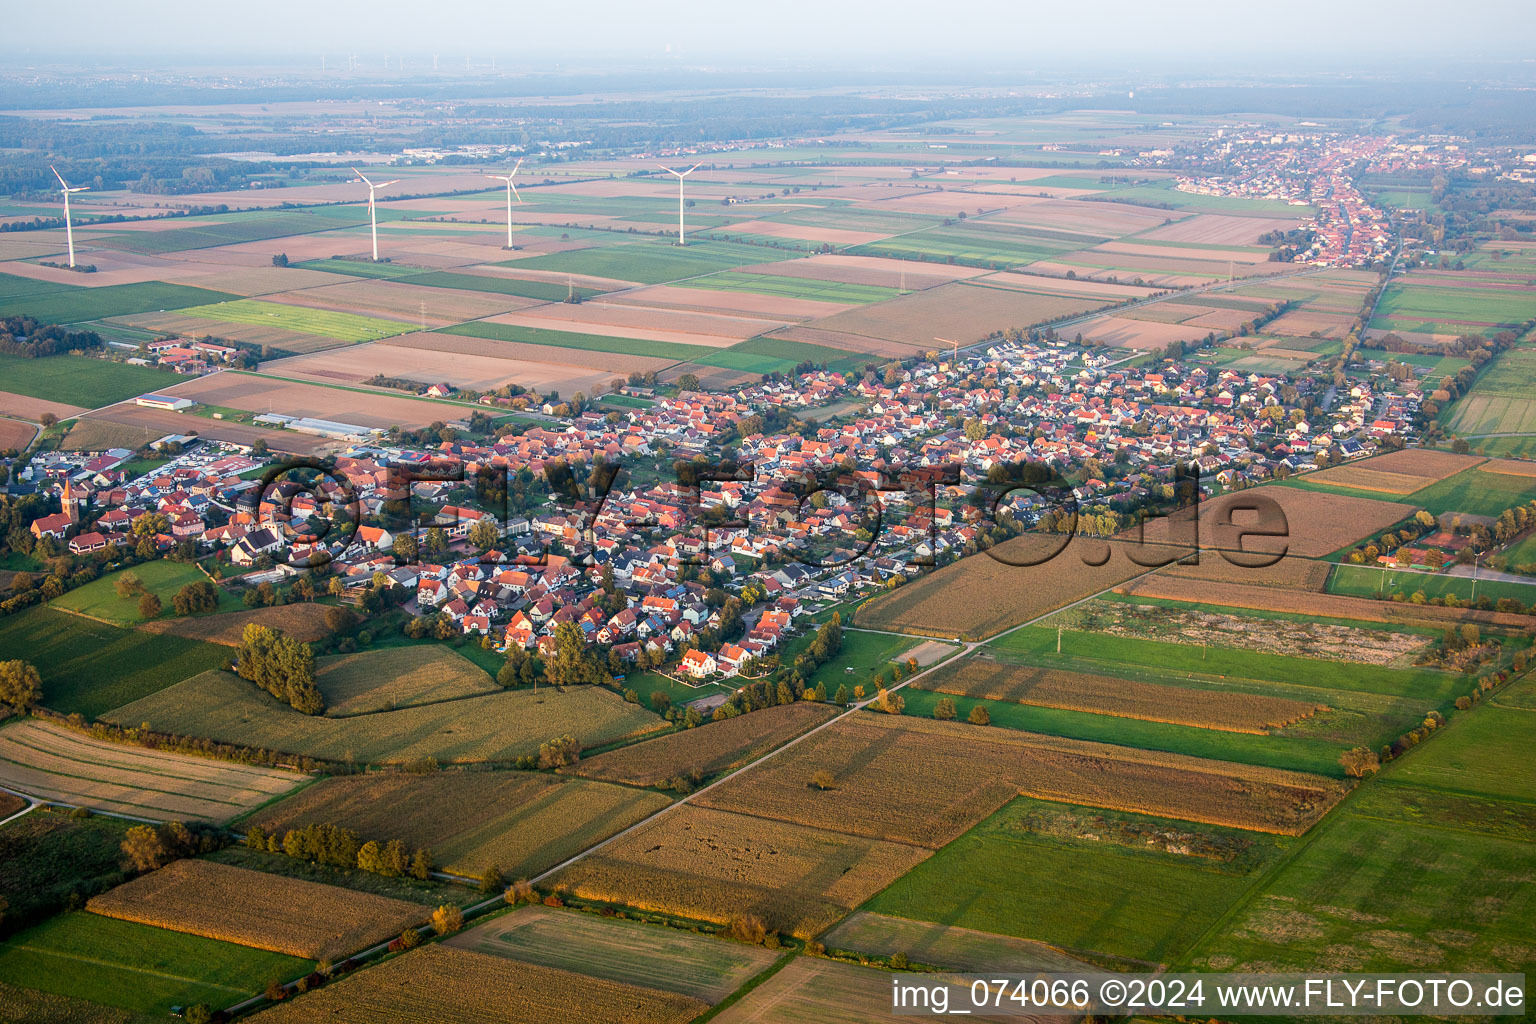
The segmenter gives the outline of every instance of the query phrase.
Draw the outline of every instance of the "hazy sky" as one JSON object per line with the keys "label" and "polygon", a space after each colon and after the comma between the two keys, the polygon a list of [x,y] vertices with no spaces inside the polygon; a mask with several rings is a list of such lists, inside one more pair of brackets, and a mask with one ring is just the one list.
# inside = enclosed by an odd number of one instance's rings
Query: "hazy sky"
{"label": "hazy sky", "polygon": [[920,54],[941,61],[983,54],[995,65],[1099,63],[1111,54],[1164,63],[1206,64],[1238,53],[1323,56],[1344,67],[1352,54],[1378,61],[1393,54],[1536,55],[1536,4],[1529,0],[1228,0],[1084,0],[970,0],[964,3],[905,0],[774,0],[768,3],[679,2],[675,0],[576,0],[510,3],[505,0],[258,0],[71,0],[64,5],[9,3],[1,48],[12,61],[73,52],[148,59],[161,55],[240,55],[263,59],[319,54],[408,55],[414,67],[429,66],[434,50],[461,66],[466,54],[511,68],[522,59],[541,64],[595,53],[642,61],[672,57],[697,65],[732,56],[858,61]]}

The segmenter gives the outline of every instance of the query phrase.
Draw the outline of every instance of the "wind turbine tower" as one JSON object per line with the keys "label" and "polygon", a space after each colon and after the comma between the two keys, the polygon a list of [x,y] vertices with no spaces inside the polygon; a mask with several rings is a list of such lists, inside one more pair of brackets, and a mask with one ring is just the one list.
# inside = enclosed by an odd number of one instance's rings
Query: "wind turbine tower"
{"label": "wind turbine tower", "polygon": [[516,196],[517,202],[521,204],[520,194],[517,193],[513,181],[523,159],[519,158],[512,172],[507,176],[491,175],[486,176],[495,180],[503,180],[506,184],[507,224],[507,248],[511,249],[513,245],[513,234],[512,207],[513,197]]}
{"label": "wind turbine tower", "polygon": [[354,172],[369,186],[369,197],[368,201],[370,217],[372,238],[372,258],[374,262],[378,262],[377,228],[375,196],[376,191],[393,184],[398,183],[399,179],[378,183],[374,183],[353,166]]}
{"label": "wind turbine tower", "polygon": [[684,179],[696,170],[699,164],[695,164],[686,171],[680,172],[660,164],[663,170],[677,178],[679,190],[679,205],[678,209],[679,217],[678,246],[685,245],[684,204]]}
{"label": "wind turbine tower", "polygon": [[66,223],[69,267],[73,269],[76,265],[75,254],[73,245],[72,226],[70,211],[70,194],[88,190],[89,186],[80,186],[72,187],[68,185],[56,169],[50,164],[51,169],[60,183],[62,193],[64,197],[64,212]]}

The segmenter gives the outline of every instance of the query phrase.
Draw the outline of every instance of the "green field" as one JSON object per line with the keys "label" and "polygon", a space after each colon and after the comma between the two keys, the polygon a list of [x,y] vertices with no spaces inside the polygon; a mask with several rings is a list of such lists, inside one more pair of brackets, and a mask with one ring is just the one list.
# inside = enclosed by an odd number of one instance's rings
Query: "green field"
{"label": "green field", "polygon": [[[1361,597],[1375,597],[1379,594],[1392,595],[1398,593],[1410,595],[1417,591],[1423,591],[1427,598],[1443,597],[1452,592],[1465,603],[1473,598],[1473,582],[1471,578],[1413,572],[1386,570],[1371,567],[1342,564],[1333,568],[1327,587],[1329,593]],[[1536,603],[1536,579],[1527,584],[1482,578],[1476,582],[1476,596],[1495,600],[1508,597],[1527,605]]]}
{"label": "green field", "polygon": [[832,370],[848,370],[873,361],[872,357],[815,344],[765,336],[757,336],[733,346],[730,351],[761,356],[792,363],[796,365],[807,361],[825,365]]}
{"label": "green field", "polygon": [[452,272],[430,272],[413,275],[407,283],[414,285],[503,294],[549,301],[564,301],[572,293],[582,300],[602,293],[597,289],[577,287],[573,289],[562,283]]}
{"label": "green field", "polygon": [[[369,224],[369,216],[365,206],[323,206],[308,209],[285,211],[245,211],[208,218],[198,217],[189,226],[155,230],[118,232],[103,240],[103,244],[117,250],[146,253],[165,253],[286,237]],[[377,212],[380,221],[397,219],[401,214],[382,208]],[[281,242],[274,242],[273,253],[281,252]]]}
{"label": "green field", "polygon": [[1025,264],[1052,257],[1083,245],[1093,245],[1098,239],[1084,237],[1075,242],[1019,230],[1009,231],[978,225],[959,225],[948,227],[939,227],[848,248],[848,253],[945,262],[950,259],[968,265],[1009,266]]}
{"label": "green field", "polygon": [[36,607],[0,620],[0,660],[17,659],[31,661],[42,675],[45,706],[66,713],[80,713],[91,719],[121,704],[143,697],[228,661],[229,648],[172,636],[162,636],[115,627],[45,607]]}
{"label": "green field", "polygon": [[115,362],[76,355],[60,355],[33,359],[9,354],[0,354],[0,390],[91,409],[129,399],[186,380],[174,373],[149,367]]}
{"label": "green field", "polygon": [[1034,625],[1016,631],[988,645],[1004,656],[1017,655],[1034,664],[1118,674],[1117,666],[1138,666],[1152,669],[1166,676],[1181,674],[1274,681],[1337,690],[1350,690],[1438,702],[1451,699],[1466,689],[1466,681],[1458,674],[1422,668],[1390,669],[1365,664],[1298,657],[1214,646],[1203,648],[1167,642],[1069,630],[1062,632],[1063,655],[1056,655],[1057,629]]}
{"label": "green field", "polygon": [[[1149,184],[1115,189],[1110,193],[1115,201],[1153,206],[1169,206],[1180,210],[1260,217],[1280,216],[1301,218],[1312,215],[1314,209],[1309,206],[1293,206],[1284,201],[1208,195],[1178,191],[1173,187],[1174,182],[1170,179],[1162,184]],[[1091,197],[1089,201],[1095,201],[1105,197]]]}
{"label": "green field", "polygon": [[[116,582],[125,571],[137,576],[147,591],[155,594],[162,600],[162,617],[172,616],[172,599],[177,591],[186,584],[203,581],[208,578],[194,565],[161,559],[111,573],[59,597],[53,603],[56,607],[127,625],[144,622],[138,611],[139,594],[124,599],[116,593]],[[235,611],[242,607],[241,600],[224,588],[217,588],[219,596],[217,611]]]}
{"label": "green field", "polygon": [[[1536,845],[1483,834],[1477,823],[1487,814],[1485,806],[1439,803],[1434,821],[1383,820],[1355,812],[1354,804],[1320,824],[1295,855],[1211,935],[1190,958],[1194,966],[1228,970],[1304,970],[1325,963],[1356,971],[1527,971],[1532,965],[1529,924],[1536,911],[1536,888],[1527,881],[1536,870]],[[1390,790],[1380,782],[1367,783],[1373,798],[1417,802],[1414,788],[1395,785],[1402,776],[1393,770]],[[1445,737],[1436,737],[1408,759],[1420,757]],[[1470,828],[1458,818],[1467,811],[1475,817]]]}
{"label": "green field", "polygon": [[236,299],[233,295],[201,288],[160,282],[150,282],[89,288],[41,281],[0,274],[0,315],[29,315],[43,322],[71,324],[130,314],[181,309],[185,307]]}
{"label": "green field", "polygon": [[1536,499],[1536,477],[1487,472],[1473,467],[1400,499],[1404,503],[1422,507],[1437,516],[1447,512],[1460,512],[1496,517],[1506,509]]}
{"label": "green field", "polygon": [[210,305],[197,306],[180,310],[181,315],[280,329],[331,338],[346,342],[364,342],[392,336],[414,330],[412,325],[398,321],[251,299],[237,299]]}
{"label": "green field", "polygon": [[745,292],[796,299],[806,299],[845,304],[860,304],[877,302],[898,296],[902,293],[895,288],[828,281],[773,274],[758,274],[736,271],[727,271],[690,281],[689,287]]}
{"label": "green field", "polygon": [[[1041,941],[1066,949],[1159,963],[1173,962],[1247,890],[1256,875],[1292,842],[1281,838],[1140,815],[1087,810],[1020,797],[916,867],[861,908],[877,913]],[[1201,837],[1238,853],[1231,862],[1166,852],[1141,843],[1075,838],[1105,821],[1136,836],[1159,832]],[[1069,823],[1063,835],[1040,830],[1039,820]]]}
{"label": "green field", "polygon": [[1536,352],[1521,347],[1500,353],[1478,376],[1469,391],[1441,414],[1441,422],[1453,433],[1472,435],[1499,433],[1536,435]]}
{"label": "green field", "polygon": [[272,977],[289,981],[313,969],[310,961],[197,936],[76,911],[57,917],[12,937],[0,947],[0,981],[137,1011],[166,1013],[173,1007],[204,1002],[218,1009],[260,992]]}
{"label": "green field", "polygon": [[1498,289],[1478,286],[1479,282],[1470,279],[1465,287],[1439,283],[1432,284],[1416,282],[1410,277],[1393,281],[1384,293],[1370,326],[1377,329],[1419,331],[1457,335],[1475,333],[1490,334],[1507,327],[1515,326],[1536,315],[1536,295],[1529,289]]}
{"label": "green field", "polygon": [[681,248],[669,242],[649,241],[619,244],[532,257],[507,263],[515,268],[581,274],[649,284],[662,284],[743,266],[788,258],[790,254],[772,249],[714,241],[693,242]]}
{"label": "green field", "polygon": [[1002,701],[981,700],[906,687],[906,714],[930,718],[937,700],[948,698],[955,704],[958,720],[965,720],[976,704],[986,705],[992,726],[1161,751],[1343,777],[1338,760],[1343,746],[1324,737],[1248,734]]}
{"label": "green field", "polygon": [[1530,711],[1516,707],[1482,706],[1473,714],[1459,715],[1444,731],[1403,758],[1391,775],[1393,781],[1457,796],[1466,795],[1536,803],[1536,760],[1529,755],[1533,717]]}

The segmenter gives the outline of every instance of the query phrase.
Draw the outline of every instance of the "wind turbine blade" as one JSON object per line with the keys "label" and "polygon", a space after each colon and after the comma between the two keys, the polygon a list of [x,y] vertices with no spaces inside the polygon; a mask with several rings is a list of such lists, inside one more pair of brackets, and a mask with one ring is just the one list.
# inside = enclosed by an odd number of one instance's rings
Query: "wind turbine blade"
{"label": "wind turbine blade", "polygon": [[91,188],[88,186],[77,186],[66,189],[69,193],[76,193],[86,191]]}
{"label": "wind turbine blade", "polygon": [[60,182],[61,186],[67,189],[68,185],[53,165],[50,165],[50,169],[55,175],[56,179]]}
{"label": "wind turbine blade", "polygon": [[382,182],[375,186],[377,188],[383,188],[397,183],[403,179],[395,179],[388,181]]}
{"label": "wind turbine blade", "polygon": [[701,164],[697,163],[684,172],[682,173],[681,177],[685,177],[693,172],[698,169]]}
{"label": "wind turbine blade", "polygon": [[508,185],[511,190],[513,195],[517,200],[520,205],[521,203],[520,194],[516,188],[515,184],[509,178]]}
{"label": "wind turbine blade", "polygon": [[517,161],[512,172],[512,175],[515,176],[519,169],[524,158],[520,157]]}
{"label": "wind turbine blade", "polygon": [[372,182],[359,170],[354,166],[352,168],[359,178],[369,185],[370,189],[375,187],[373,182]]}
{"label": "wind turbine blade", "polygon": [[668,173],[677,176],[678,172],[667,166],[658,164],[657,166],[662,169]]}

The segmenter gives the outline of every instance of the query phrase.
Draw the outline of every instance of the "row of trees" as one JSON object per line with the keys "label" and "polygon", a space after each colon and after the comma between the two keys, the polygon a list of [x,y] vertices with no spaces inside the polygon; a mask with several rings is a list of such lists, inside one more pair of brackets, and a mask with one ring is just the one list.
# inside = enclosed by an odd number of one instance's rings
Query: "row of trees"
{"label": "row of trees", "polygon": [[423,847],[410,852],[401,839],[363,841],[355,830],[327,823],[311,823],[300,829],[289,829],[280,835],[256,825],[251,826],[246,835],[245,845],[250,849],[285,855],[293,859],[348,869],[357,869],[387,877],[411,877],[420,880],[427,880],[434,869],[431,851]]}

